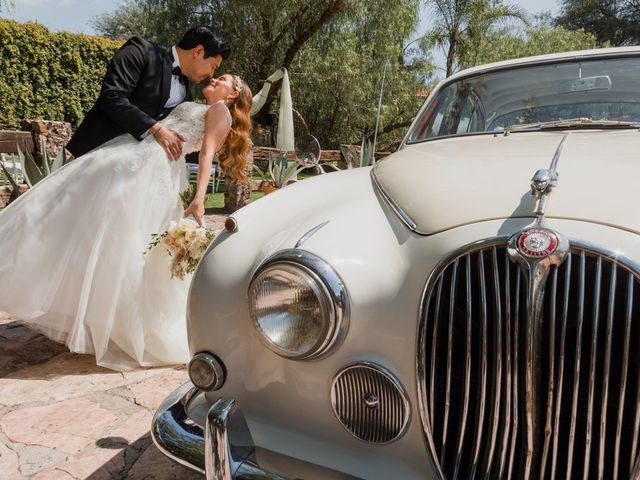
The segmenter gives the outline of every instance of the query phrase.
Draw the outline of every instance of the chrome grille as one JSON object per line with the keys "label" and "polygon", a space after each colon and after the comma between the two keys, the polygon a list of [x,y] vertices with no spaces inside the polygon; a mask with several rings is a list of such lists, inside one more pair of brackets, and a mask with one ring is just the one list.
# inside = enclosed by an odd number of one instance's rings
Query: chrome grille
{"label": "chrome grille", "polygon": [[331,392],[331,398],[334,412],[339,421],[350,433],[364,441],[380,444],[390,442],[400,437],[404,432],[409,420],[409,406],[406,394],[400,384],[387,372],[379,366],[368,363],[359,363],[345,368],[338,374],[334,380]]}
{"label": "chrome grille", "polygon": [[[542,316],[537,335],[530,331],[528,277],[520,265],[511,260],[504,240],[491,240],[474,245],[446,261],[429,280],[424,297],[419,338],[418,367],[422,422],[441,477],[451,479],[566,479],[637,478],[640,422],[640,325],[638,273],[628,262],[585,246],[572,245],[561,265],[550,269],[544,294]],[[527,341],[532,338],[538,342],[527,359]],[[532,455],[527,455],[527,446],[532,446]],[[527,361],[538,367],[527,369]]]}

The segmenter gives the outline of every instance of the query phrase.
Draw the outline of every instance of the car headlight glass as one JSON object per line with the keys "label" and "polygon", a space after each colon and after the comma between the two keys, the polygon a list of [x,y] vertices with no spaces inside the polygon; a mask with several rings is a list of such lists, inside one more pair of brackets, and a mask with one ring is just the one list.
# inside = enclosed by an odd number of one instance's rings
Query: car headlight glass
{"label": "car headlight glass", "polygon": [[[344,325],[346,297],[340,281],[337,287],[337,276],[332,270],[322,269],[323,274],[329,273],[321,278],[316,269],[299,263],[276,260],[266,263],[253,278],[249,290],[249,302],[250,316],[261,339],[266,346],[279,355],[293,359],[308,359],[317,357],[327,351],[335,342]],[[303,256],[311,265],[320,261],[308,254]]]}

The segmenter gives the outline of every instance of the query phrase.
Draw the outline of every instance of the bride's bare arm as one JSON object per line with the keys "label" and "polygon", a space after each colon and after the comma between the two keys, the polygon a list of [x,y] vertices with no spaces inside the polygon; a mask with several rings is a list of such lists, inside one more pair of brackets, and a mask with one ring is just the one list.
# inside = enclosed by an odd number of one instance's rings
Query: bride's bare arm
{"label": "bride's bare arm", "polygon": [[211,174],[212,163],[216,153],[222,146],[230,127],[230,117],[226,106],[222,103],[218,103],[209,108],[205,115],[205,129],[203,141],[199,156],[199,165],[196,192],[194,199],[184,212],[184,216],[193,215],[198,224],[202,225],[202,218],[205,212],[204,203],[206,192]]}

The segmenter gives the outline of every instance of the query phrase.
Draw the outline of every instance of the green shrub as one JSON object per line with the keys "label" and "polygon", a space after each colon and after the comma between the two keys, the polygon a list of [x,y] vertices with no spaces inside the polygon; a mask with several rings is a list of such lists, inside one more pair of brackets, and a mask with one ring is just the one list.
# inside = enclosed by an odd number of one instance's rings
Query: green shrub
{"label": "green shrub", "polygon": [[42,119],[66,121],[76,127],[97,98],[108,62],[121,43],[99,37],[62,32],[58,33],[51,32],[41,25],[33,23],[22,24],[11,20],[0,19],[0,121],[15,124],[21,119]]}

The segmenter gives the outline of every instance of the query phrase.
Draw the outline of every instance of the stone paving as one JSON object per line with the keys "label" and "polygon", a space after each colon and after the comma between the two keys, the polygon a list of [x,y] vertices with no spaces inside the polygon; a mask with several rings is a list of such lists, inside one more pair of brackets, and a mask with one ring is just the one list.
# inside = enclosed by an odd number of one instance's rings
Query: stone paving
{"label": "stone paving", "polygon": [[185,367],[144,369],[122,373],[96,366],[94,356],[69,353],[65,347],[49,340],[17,322],[6,314],[0,313],[0,477],[4,480],[70,480],[81,479],[104,480],[119,479],[136,480],[203,479],[198,475],[165,458],[153,444],[149,434],[150,422],[155,409],[167,394],[187,380]]}
{"label": "stone paving", "polygon": [[[204,477],[167,459],[153,444],[149,432],[153,412],[165,396],[188,379],[184,366],[136,370],[122,373],[96,366],[94,356],[69,353],[66,347],[51,341],[22,325],[6,314],[0,312],[0,480],[73,480],[80,479],[103,480],[200,480]],[[217,215],[206,218],[208,226],[219,229],[224,221],[224,216]]]}

